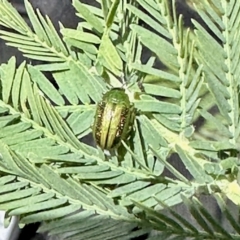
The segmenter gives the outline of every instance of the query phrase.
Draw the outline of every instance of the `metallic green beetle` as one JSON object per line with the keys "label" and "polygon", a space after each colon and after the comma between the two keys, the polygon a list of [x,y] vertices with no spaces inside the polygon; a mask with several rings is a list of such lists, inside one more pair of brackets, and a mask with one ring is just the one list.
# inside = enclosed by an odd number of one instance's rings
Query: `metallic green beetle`
{"label": "metallic green beetle", "polygon": [[103,149],[110,150],[116,148],[121,144],[121,140],[125,140],[127,139],[132,128],[135,117],[135,112],[134,105],[130,103],[129,98],[124,89],[120,88],[113,88],[104,94],[102,100],[98,103],[96,111],[94,124],[93,127],[93,135],[96,143],[99,147]]}

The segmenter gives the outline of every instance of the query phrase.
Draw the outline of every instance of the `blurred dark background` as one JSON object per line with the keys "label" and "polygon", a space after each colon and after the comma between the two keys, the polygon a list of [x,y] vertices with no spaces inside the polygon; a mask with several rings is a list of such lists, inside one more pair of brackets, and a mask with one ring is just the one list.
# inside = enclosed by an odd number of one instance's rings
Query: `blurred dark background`
{"label": "blurred dark background", "polygon": [[[39,8],[43,15],[48,15],[52,21],[57,30],[59,29],[58,22],[60,22],[66,27],[71,28],[75,28],[79,20],[75,15],[75,11],[71,4],[71,0],[29,0],[32,4],[34,8]],[[25,226],[22,230],[18,240],[55,240],[60,239],[57,237],[47,237],[46,234],[42,234],[36,233],[38,228],[41,223],[37,223],[31,224]],[[11,56],[16,56],[18,64],[25,60],[34,64],[34,62],[28,59],[24,59],[22,55],[17,49],[10,47],[6,46],[3,40],[0,39],[0,63],[7,62]],[[184,0],[177,0],[177,12],[183,14],[184,18],[184,22],[186,26],[191,27],[191,18],[194,18],[200,21],[198,15],[188,6]],[[25,20],[29,23],[28,17],[25,10],[23,0],[9,0],[15,7]],[[216,208],[216,205],[212,199],[206,198],[203,197],[203,200],[211,211],[216,214],[217,217],[220,217]],[[185,168],[181,163],[178,158],[173,156],[171,160],[172,164],[183,173],[188,174]],[[177,206],[178,212],[182,215],[188,217],[184,206]],[[95,1],[90,0],[81,1],[90,4]],[[146,50],[145,54],[147,59],[150,53]],[[141,238],[138,238],[138,240],[142,239],[142,240],[146,239],[146,235]]]}

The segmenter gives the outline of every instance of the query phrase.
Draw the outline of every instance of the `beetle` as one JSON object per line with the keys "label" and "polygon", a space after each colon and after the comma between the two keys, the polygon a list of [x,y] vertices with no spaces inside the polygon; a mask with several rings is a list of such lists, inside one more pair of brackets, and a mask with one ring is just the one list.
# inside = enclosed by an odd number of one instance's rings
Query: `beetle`
{"label": "beetle", "polygon": [[130,133],[134,122],[135,116],[135,110],[134,105],[130,102],[129,97],[125,92],[124,88],[113,88],[106,92],[103,96],[101,101],[97,105],[94,122],[93,129],[93,136],[97,145],[102,149],[106,150],[110,150],[116,148],[120,145],[122,140],[126,140]]}

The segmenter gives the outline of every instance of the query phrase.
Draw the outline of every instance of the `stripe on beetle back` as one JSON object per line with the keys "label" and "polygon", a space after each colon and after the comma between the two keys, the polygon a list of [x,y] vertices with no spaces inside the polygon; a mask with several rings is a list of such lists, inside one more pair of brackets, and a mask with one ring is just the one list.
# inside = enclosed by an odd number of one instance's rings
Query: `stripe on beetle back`
{"label": "stripe on beetle back", "polygon": [[122,116],[123,108],[121,105],[115,105],[114,108],[113,115],[111,119],[111,121],[109,125],[109,130],[107,138],[107,147],[110,148],[114,147],[120,141],[123,130],[120,124],[122,120]]}

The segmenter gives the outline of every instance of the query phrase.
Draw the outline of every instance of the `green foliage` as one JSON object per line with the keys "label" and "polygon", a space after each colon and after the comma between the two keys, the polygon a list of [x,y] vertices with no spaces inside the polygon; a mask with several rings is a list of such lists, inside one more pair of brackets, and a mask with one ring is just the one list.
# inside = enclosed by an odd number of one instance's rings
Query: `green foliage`
{"label": "green foliage", "polygon": [[[43,221],[40,231],[48,231],[50,235],[58,234],[68,239],[130,239],[156,230],[156,236],[152,235],[147,239],[240,239],[240,227],[237,219],[226,204],[226,199],[230,200],[238,207],[240,203],[239,170],[239,84],[239,15],[240,5],[237,0],[206,0],[196,6],[196,10],[208,26],[209,32],[193,19],[194,31],[184,28],[182,15],[177,17],[175,1],[161,0],[120,0],[111,1],[103,0],[96,6],[87,5],[78,0],[72,1],[80,20],[77,29],[69,29],[60,24],[60,36],[49,19],[45,17],[26,0],[25,4],[32,28],[27,25],[11,4],[4,0],[0,1],[0,35],[8,45],[18,48],[28,59],[39,60],[44,64],[33,65],[25,61],[18,66],[14,57],[0,67],[0,195],[0,209],[6,211],[8,217],[18,215],[22,224],[39,221]],[[108,88],[122,86],[120,78],[124,79],[127,90],[138,112],[131,138],[124,142],[115,154],[107,155],[97,148],[83,141],[91,132],[96,104]],[[232,228],[231,233],[213,216],[198,198],[202,193],[214,197],[225,219]],[[175,153],[192,177],[185,176],[168,161]],[[195,223],[185,219],[172,208],[181,203],[186,207]],[[56,82],[57,87],[45,77],[44,72],[51,72]],[[142,57],[146,48],[153,54],[144,62]],[[204,121],[196,131],[195,126],[201,117]],[[161,60],[165,69],[160,69],[155,65]],[[174,177],[165,177],[166,168]]]}

